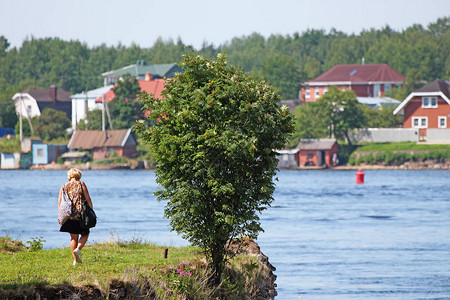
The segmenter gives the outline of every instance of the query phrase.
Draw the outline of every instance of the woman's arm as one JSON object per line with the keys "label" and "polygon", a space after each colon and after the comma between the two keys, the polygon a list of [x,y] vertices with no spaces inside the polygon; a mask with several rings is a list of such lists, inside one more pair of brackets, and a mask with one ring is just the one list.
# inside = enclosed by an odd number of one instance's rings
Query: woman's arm
{"label": "woman's arm", "polygon": [[58,209],[59,209],[61,201],[62,194],[63,188],[61,187],[59,192],[58,201]]}
{"label": "woman's arm", "polygon": [[93,210],[93,205],[87,188],[84,182],[81,182],[82,186],[82,188],[84,195],[85,199],[88,203],[88,204]]}
{"label": "woman's arm", "polygon": [[[60,206],[61,201],[62,193],[63,188],[61,187],[59,192],[58,201],[58,211]],[[60,223],[59,217],[58,219],[58,223]]]}

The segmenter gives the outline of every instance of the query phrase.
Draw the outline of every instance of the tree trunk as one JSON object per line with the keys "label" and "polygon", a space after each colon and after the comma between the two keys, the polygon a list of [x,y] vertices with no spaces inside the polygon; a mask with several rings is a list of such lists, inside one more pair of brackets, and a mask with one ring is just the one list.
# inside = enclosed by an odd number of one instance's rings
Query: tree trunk
{"label": "tree trunk", "polygon": [[352,147],[352,143],[347,130],[343,132],[345,133],[344,134],[346,139],[349,146]]}

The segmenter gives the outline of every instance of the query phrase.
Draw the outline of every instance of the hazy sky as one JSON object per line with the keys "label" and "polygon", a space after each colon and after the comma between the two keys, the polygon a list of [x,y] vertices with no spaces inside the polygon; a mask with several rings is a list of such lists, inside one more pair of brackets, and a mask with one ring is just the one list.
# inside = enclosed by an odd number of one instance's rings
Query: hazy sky
{"label": "hazy sky", "polygon": [[332,27],[349,34],[354,33],[358,34],[364,29],[379,29],[387,25],[396,30],[400,31],[414,24],[426,26],[440,17],[450,16],[450,0],[296,0],[227,0],[223,1],[203,0],[25,0],[0,0],[0,35],[6,36],[12,47],[19,47],[27,37],[58,37],[64,40],[79,40],[93,46],[102,44],[113,45],[120,43],[127,46],[134,42],[142,47],[151,47],[157,38],[161,36],[164,40],[181,38],[184,43],[193,45],[197,50],[205,41],[218,46],[234,38],[257,32],[268,38],[271,34],[285,34],[301,33],[308,29],[324,29],[328,32]]}

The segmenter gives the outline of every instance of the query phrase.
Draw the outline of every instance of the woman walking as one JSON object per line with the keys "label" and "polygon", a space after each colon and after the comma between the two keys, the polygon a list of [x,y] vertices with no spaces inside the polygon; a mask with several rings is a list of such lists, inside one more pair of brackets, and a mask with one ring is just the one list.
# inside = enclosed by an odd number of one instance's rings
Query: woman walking
{"label": "woman walking", "polygon": [[[66,191],[72,203],[72,212],[69,219],[60,227],[60,232],[66,232],[70,233],[71,240],[70,241],[70,247],[74,259],[73,264],[82,263],[81,252],[89,237],[89,229],[82,229],[80,225],[80,220],[83,200],[85,200],[90,207],[93,208],[92,202],[90,198],[88,190],[84,182],[80,181],[81,177],[81,171],[75,168],[73,168],[68,171],[68,178],[69,182],[64,184],[59,191],[58,208],[60,207],[63,189]],[[58,218],[58,222],[61,223],[61,222]]]}

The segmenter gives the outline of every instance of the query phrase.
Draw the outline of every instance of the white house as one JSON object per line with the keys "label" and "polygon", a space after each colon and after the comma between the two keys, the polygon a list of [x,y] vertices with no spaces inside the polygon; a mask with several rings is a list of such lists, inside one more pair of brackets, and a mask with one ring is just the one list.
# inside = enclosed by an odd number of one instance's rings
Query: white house
{"label": "white house", "polygon": [[72,128],[76,130],[76,125],[81,121],[79,120],[85,119],[86,115],[85,106],[86,108],[86,102],[87,100],[88,112],[97,109],[102,109],[102,103],[96,103],[95,100],[103,95],[113,88],[113,85],[109,85],[103,87],[76,94],[70,97],[72,101]]}
{"label": "white house", "polygon": [[14,94],[12,98],[15,104],[16,111],[17,115],[21,115],[26,118],[30,118],[40,116],[42,112],[45,108],[53,108],[53,109],[65,112],[68,118],[71,119],[71,107],[70,93],[56,88],[53,84],[49,89],[38,89],[34,88],[22,91],[22,92]]}

